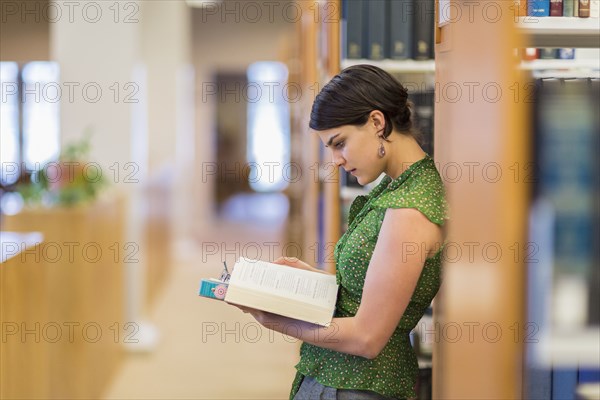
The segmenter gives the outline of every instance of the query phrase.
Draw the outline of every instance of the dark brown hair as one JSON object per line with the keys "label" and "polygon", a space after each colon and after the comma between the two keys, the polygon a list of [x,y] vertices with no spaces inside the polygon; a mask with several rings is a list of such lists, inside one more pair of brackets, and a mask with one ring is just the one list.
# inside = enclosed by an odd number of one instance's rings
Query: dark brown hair
{"label": "dark brown hair", "polygon": [[319,131],[346,125],[362,126],[368,121],[369,115],[373,110],[378,110],[383,113],[386,123],[382,137],[387,139],[393,128],[398,132],[409,134],[419,140],[418,133],[413,130],[411,114],[412,105],[408,98],[408,91],[392,75],[380,68],[370,65],[356,65],[344,69],[327,83],[316,97],[312,107],[309,125],[311,129]]}

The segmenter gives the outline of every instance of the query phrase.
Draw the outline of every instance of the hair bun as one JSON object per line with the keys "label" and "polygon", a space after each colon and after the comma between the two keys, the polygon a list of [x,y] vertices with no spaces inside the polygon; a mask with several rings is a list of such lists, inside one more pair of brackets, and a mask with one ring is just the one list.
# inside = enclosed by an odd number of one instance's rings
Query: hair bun
{"label": "hair bun", "polygon": [[411,107],[412,109],[412,103],[409,101],[404,101],[401,105],[397,110],[393,119],[399,130],[407,132],[411,130],[412,126],[411,118],[412,112]]}

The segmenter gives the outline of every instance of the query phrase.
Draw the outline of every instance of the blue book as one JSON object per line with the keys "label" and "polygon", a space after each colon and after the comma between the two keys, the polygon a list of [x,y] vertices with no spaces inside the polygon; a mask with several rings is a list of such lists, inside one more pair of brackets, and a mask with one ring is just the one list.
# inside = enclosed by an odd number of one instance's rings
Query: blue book
{"label": "blue book", "polygon": [[228,283],[217,279],[203,279],[200,284],[199,295],[208,298],[220,300],[224,300],[225,296],[227,292]]}
{"label": "blue book", "polygon": [[569,369],[563,368],[555,368],[552,372],[552,400],[575,400],[575,394],[577,383],[577,369],[573,368]]}
{"label": "blue book", "polygon": [[[554,215],[553,233],[554,239],[552,249],[553,259],[552,266],[553,286],[558,289],[564,284],[579,283],[584,291],[587,285],[590,300],[597,291],[597,286],[588,284],[596,272],[597,230],[598,178],[598,94],[593,91],[590,81],[586,79],[550,80],[542,80],[537,94],[536,129],[536,164],[538,173],[535,186],[536,198],[543,198],[552,206]],[[570,316],[559,311],[561,307],[555,307],[551,318],[556,328],[582,329],[586,326],[574,326]],[[571,307],[587,310],[587,319],[579,322],[584,325],[589,325],[593,317],[590,312],[590,305],[585,301]]]}
{"label": "blue book", "polygon": [[537,16],[539,17],[550,16],[550,0],[529,0],[527,3],[527,16]]}
{"label": "blue book", "polygon": [[413,0],[413,58],[417,60],[426,60],[434,58],[434,40],[435,2],[432,0]]}
{"label": "blue book", "polygon": [[559,48],[558,51],[558,58],[561,59],[574,59],[575,57],[575,49],[573,48]]}

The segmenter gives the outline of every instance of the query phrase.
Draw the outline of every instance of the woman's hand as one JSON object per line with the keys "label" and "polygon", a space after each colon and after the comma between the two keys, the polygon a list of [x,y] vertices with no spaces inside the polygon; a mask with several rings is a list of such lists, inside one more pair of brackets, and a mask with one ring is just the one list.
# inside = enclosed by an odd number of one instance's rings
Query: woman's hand
{"label": "woman's hand", "polygon": [[240,309],[242,312],[250,314],[256,319],[256,321],[263,325],[266,320],[267,317],[270,313],[256,309],[244,306],[231,303],[228,303]]}
{"label": "woman's hand", "polygon": [[280,257],[272,262],[275,264],[284,265],[296,268],[315,272],[326,273],[326,272],[318,269],[311,266],[306,262],[302,261],[295,257]]}

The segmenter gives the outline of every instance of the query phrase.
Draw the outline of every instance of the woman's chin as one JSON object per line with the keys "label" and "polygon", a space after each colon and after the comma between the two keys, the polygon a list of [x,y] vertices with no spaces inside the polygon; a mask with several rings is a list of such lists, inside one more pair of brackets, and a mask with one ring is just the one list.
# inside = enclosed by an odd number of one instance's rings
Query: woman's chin
{"label": "woman's chin", "polygon": [[374,179],[368,180],[370,179],[365,179],[365,177],[357,176],[356,175],[356,179],[358,183],[362,186],[364,186],[372,182],[373,180]]}

